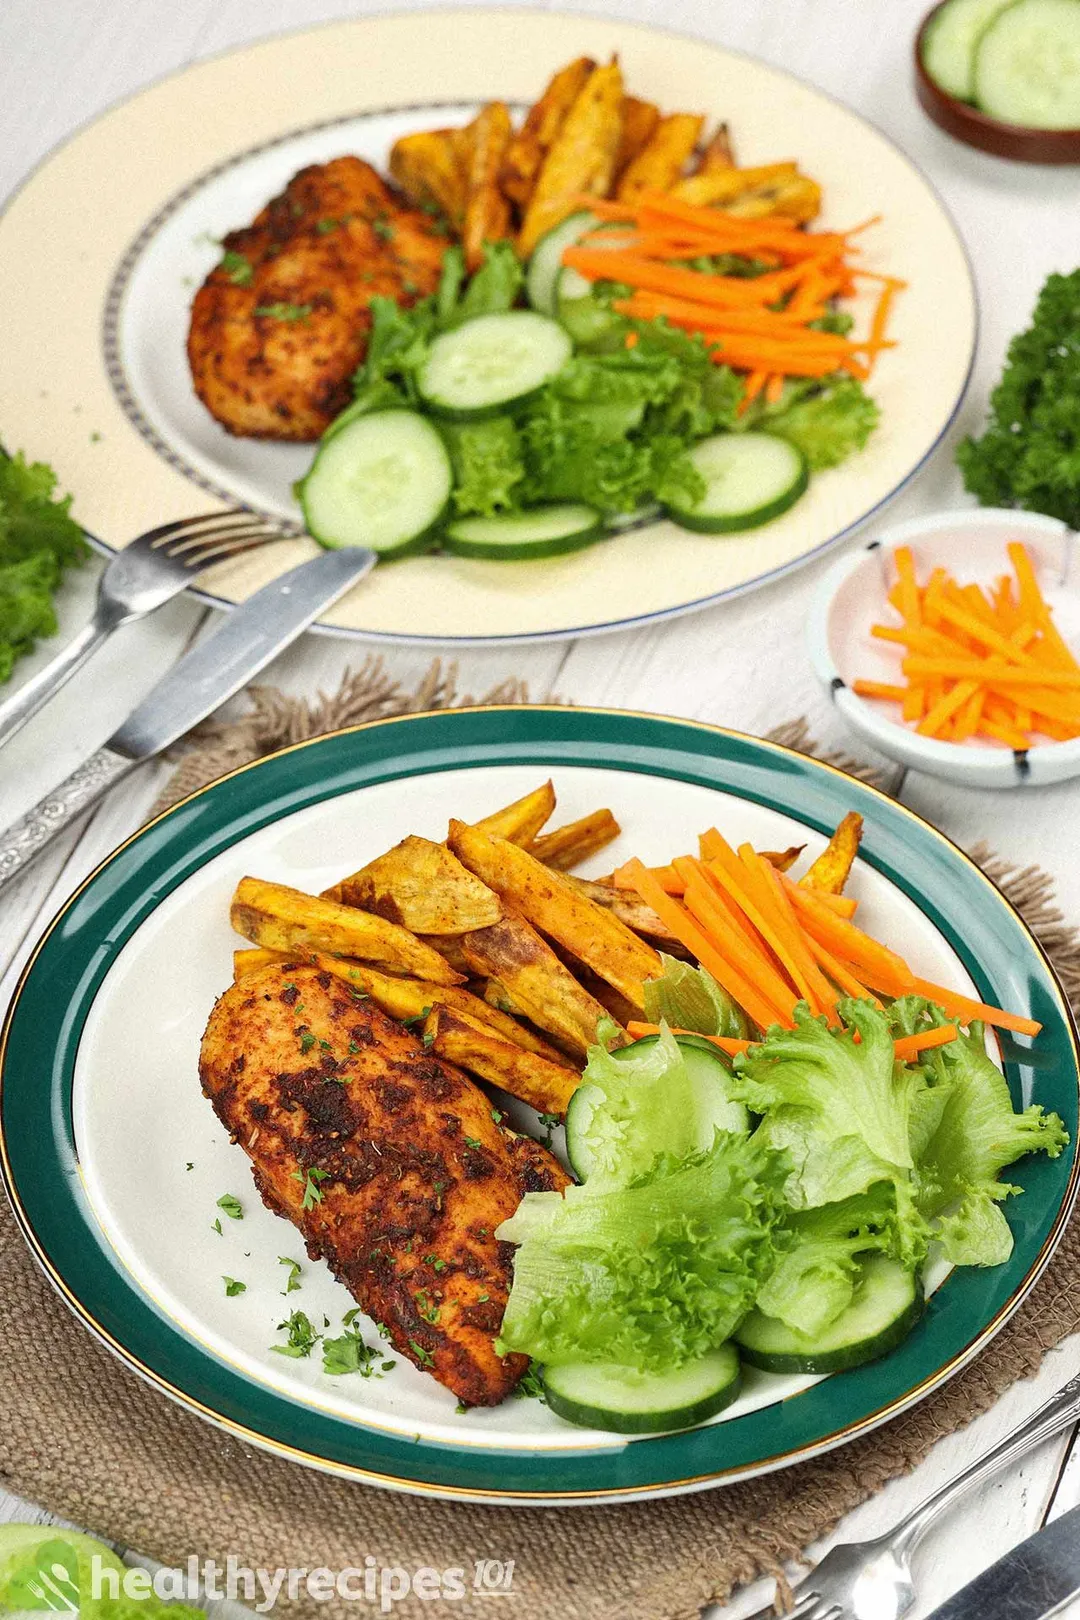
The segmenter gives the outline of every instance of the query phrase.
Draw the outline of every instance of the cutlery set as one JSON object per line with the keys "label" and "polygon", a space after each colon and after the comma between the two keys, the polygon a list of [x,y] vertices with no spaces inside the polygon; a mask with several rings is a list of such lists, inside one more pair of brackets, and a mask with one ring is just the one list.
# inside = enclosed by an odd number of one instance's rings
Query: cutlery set
{"label": "cutlery set", "polygon": [[[161,753],[232,697],[375,565],[376,553],[362,548],[324,551],[273,580],[232,611],[222,627],[179,660],[101,748],[6,831],[0,832],[0,889],[22,873],[50,842],[141,763]],[[11,738],[80,667],[115,629],[155,610],[189,586],[197,573],[214,562],[282,537],[281,531],[249,511],[226,511],[169,524],[144,534],[114,557],[101,578],[94,617],[63,652],[0,707],[0,746]]]}

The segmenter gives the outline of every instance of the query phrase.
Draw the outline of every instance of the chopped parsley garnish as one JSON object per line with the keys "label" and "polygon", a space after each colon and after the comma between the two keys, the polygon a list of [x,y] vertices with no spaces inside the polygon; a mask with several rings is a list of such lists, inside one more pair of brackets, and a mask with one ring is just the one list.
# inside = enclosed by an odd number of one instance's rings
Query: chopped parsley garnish
{"label": "chopped parsley garnish", "polygon": [[423,1256],[425,1263],[430,1264],[437,1273],[440,1273],[447,1268],[449,1262],[436,1256],[434,1253]]}
{"label": "chopped parsley garnish", "polygon": [[186,1171],[191,1172],[194,1168],[194,1163],[191,1161],[187,1161],[185,1167]]}
{"label": "chopped parsley garnish", "polygon": [[360,1051],[360,1047],[358,1043],[352,1040],[350,1040],[348,1044],[348,1051],[350,1055],[357,1055]]}
{"label": "chopped parsley garnish", "polygon": [[282,1292],[283,1296],[300,1288],[299,1280],[302,1269],[299,1263],[289,1257],[279,1257],[279,1264],[289,1268],[286,1285]]}
{"label": "chopped parsley garnish", "polygon": [[410,1029],[414,1029],[418,1027],[425,1021],[432,1011],[432,1007],[430,1004],[423,1007],[420,1013],[402,1020],[403,1027]]}
{"label": "chopped parsley garnish", "polygon": [[245,255],[232,249],[226,251],[223,257],[221,267],[226,273],[229,281],[234,285],[243,286],[250,284],[254,273],[253,266]]}
{"label": "chopped parsley garnish", "polygon": [[557,1114],[540,1112],[538,1116],[538,1122],[547,1129],[546,1143],[549,1148],[552,1142],[552,1135],[554,1128],[562,1124],[562,1117]]}
{"label": "chopped parsley garnish", "polygon": [[255,316],[270,318],[286,322],[299,322],[307,319],[314,307],[311,303],[300,304],[280,301],[256,306],[254,312]]}
{"label": "chopped parsley garnish", "polygon": [[315,1044],[316,1040],[315,1036],[309,1032],[305,1031],[302,1032],[298,1031],[299,1044],[301,1053],[305,1054],[310,1051]]}
{"label": "chopped parsley garnish", "polygon": [[396,234],[395,227],[387,219],[380,217],[371,222],[373,231],[379,239],[385,242],[390,242],[394,240]]}
{"label": "chopped parsley garnish", "polygon": [[246,1291],[246,1284],[243,1282],[228,1276],[223,1276],[223,1281],[225,1285],[225,1292],[228,1297],[233,1297],[241,1294]]}
{"label": "chopped parsley garnish", "polygon": [[490,1294],[487,1292],[483,1292],[478,1295],[478,1302],[483,1303],[489,1302],[490,1298]]}
{"label": "chopped parsley garnish", "polygon": [[433,1032],[424,1032],[422,1036],[422,1043],[425,1048],[429,1049],[434,1045],[435,1036]]}
{"label": "chopped parsley garnish", "polygon": [[316,220],[315,227],[316,233],[320,235],[328,234],[338,228],[341,223],[339,219],[329,217]]}
{"label": "chopped parsley garnish", "polygon": [[408,1344],[416,1356],[421,1366],[427,1368],[434,1366],[434,1358],[430,1352],[413,1339],[409,1339]]}
{"label": "chopped parsley garnish", "polygon": [[473,1149],[480,1149],[483,1145],[480,1139],[468,1136],[465,1136],[463,1140],[466,1147]]}
{"label": "chopped parsley garnish", "polygon": [[324,1338],[322,1350],[324,1372],[331,1376],[340,1376],[357,1373],[369,1378],[374,1370],[372,1364],[380,1353],[364,1343],[358,1328],[349,1326],[340,1336],[333,1338]]}
{"label": "chopped parsley garnish", "polygon": [[324,1039],[320,1039],[319,1042],[320,1049],[327,1051],[331,1051],[331,1043]]}
{"label": "chopped parsley garnish", "polygon": [[238,1198],[227,1192],[217,1200],[217,1205],[230,1219],[239,1220],[243,1218],[243,1208]]}
{"label": "chopped parsley garnish", "polygon": [[496,1108],[491,1108],[491,1118],[495,1124],[499,1124],[505,1116],[503,1112]]}
{"label": "chopped parsley garnish", "polygon": [[216,1218],[212,1225],[212,1230],[215,1230],[219,1235],[223,1235],[223,1227],[222,1229],[220,1218]]}
{"label": "chopped parsley garnish", "polygon": [[306,1313],[296,1309],[286,1320],[278,1325],[277,1331],[287,1333],[287,1342],[283,1345],[276,1345],[271,1347],[272,1352],[296,1359],[307,1358],[321,1336],[314,1328]]}
{"label": "chopped parsley garnish", "polygon": [[314,1205],[322,1202],[323,1194],[319,1184],[329,1177],[330,1172],[317,1168],[311,1168],[306,1173],[299,1170],[292,1172],[292,1178],[302,1184],[304,1189],[302,1204],[302,1209],[306,1211]]}

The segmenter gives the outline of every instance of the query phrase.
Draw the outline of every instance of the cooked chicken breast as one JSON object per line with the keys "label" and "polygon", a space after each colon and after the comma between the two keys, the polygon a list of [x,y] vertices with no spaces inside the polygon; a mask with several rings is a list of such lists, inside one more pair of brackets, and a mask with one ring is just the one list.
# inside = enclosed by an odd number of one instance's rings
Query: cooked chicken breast
{"label": "cooked chicken breast", "polygon": [[467,1405],[495,1405],[509,1393],[525,1368],[526,1357],[496,1355],[492,1343],[500,1325],[511,1281],[510,1249],[493,1236],[498,1224],[515,1210],[523,1191],[564,1186],[569,1179],[545,1148],[504,1131],[493,1118],[490,1101],[466,1075],[425,1049],[421,1040],[335,977],[310,966],[284,964],[248,974],[223,994],[212,1011],[201,1045],[201,1085],[227,1129],[253,1160],[255,1184],[268,1207],[291,1220],[304,1235],[311,1258],[323,1257],[365,1311],[386,1327],[397,1352],[434,1375]]}
{"label": "cooked chicken breast", "polygon": [[447,243],[430,216],[405,204],[371,166],[352,155],[302,169],[247,227],[229,233],[223,240],[224,256],[194,297],[187,353],[196,392],[212,415],[232,434],[272,439],[310,441],[318,438],[351,397],[350,378],[365,355],[372,297],[381,295],[408,305],[436,288]]}

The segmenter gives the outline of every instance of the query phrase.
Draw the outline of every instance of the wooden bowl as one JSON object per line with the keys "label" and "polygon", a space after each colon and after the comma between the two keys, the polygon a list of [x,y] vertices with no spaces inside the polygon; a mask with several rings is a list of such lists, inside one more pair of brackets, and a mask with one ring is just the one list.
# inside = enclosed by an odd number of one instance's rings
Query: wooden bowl
{"label": "wooden bowl", "polygon": [[914,58],[917,96],[922,107],[932,120],[949,135],[988,153],[1016,161],[1045,164],[1080,164],[1080,129],[1046,129],[1010,124],[994,119],[973,106],[941,89],[929,75],[924,65],[922,51],[928,28],[947,0],[942,0],[924,18],[915,39]]}

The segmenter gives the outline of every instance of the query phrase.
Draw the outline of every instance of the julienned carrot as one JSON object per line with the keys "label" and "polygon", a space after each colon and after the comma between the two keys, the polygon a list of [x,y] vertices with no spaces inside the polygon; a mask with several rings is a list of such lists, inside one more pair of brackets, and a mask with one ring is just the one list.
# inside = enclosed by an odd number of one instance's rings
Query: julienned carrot
{"label": "julienned carrot", "polygon": [[869,988],[857,977],[849,966],[836,957],[823,945],[808,934],[807,939],[808,946],[820,968],[842,989],[850,996],[868,999],[880,1008],[882,1004]]}
{"label": "julienned carrot", "polygon": [[[649,869],[652,875],[667,894],[680,897],[685,891],[685,883],[670,864]],[[637,863],[627,862],[613,872],[612,879],[615,887],[634,890],[636,886],[629,873],[628,868]]]}
{"label": "julienned carrot", "polygon": [[[736,1055],[749,1049],[755,1043],[745,1039],[724,1037],[713,1035],[703,1035],[698,1032],[676,1027],[672,1027],[670,1032],[674,1035],[690,1035],[707,1040],[729,1055]],[[638,1021],[631,1021],[626,1024],[627,1033],[636,1039],[660,1033],[660,1026]]]}
{"label": "julienned carrot", "polygon": [[639,860],[628,861],[623,868],[633,879],[633,886],[641,899],[656,912],[669,930],[695,957],[760,1028],[767,1029],[773,1022],[780,1021],[790,1027],[793,1021],[790,1016],[778,1018],[777,1011],[746,978],[729,964],[679,902],[667,893]]}
{"label": "julienned carrot", "polygon": [[1000,576],[991,587],[959,583],[940,567],[933,569],[924,587],[918,586],[909,547],[896,551],[897,582],[886,594],[904,621],[899,626],[876,624],[871,627],[873,637],[905,647],[903,687],[884,681],[853,681],[857,694],[901,703],[901,716],[925,735],[961,742],[984,737],[1019,751],[1028,749],[1039,736],[1056,742],[1080,738],[1080,664],[1056,629],[1027,551],[1016,541],[1007,548],[1017,577]]}
{"label": "julienned carrot", "polygon": [[980,1002],[960,993],[921,978],[916,977],[914,981],[914,992],[935,1002],[947,1013],[959,1018],[965,1024],[977,1020],[1018,1033],[1026,1034],[1033,1037],[1039,1033],[1042,1027],[1041,1023]]}
{"label": "julienned carrot", "polygon": [[906,963],[895,953],[822,905],[813,892],[802,888],[785,877],[783,881],[792,904],[801,915],[804,928],[836,955],[853,966],[861,977],[874,988],[898,996],[910,993],[914,987],[914,978]]}
{"label": "julienned carrot", "polygon": [[948,1044],[957,1039],[958,1033],[957,1026],[950,1024],[897,1039],[894,1044],[895,1057],[905,1062],[924,1051]]}
{"label": "julienned carrot", "polygon": [[837,993],[821,972],[809,948],[805,933],[801,928],[777,872],[749,845],[740,846],[738,853],[744,862],[758,871],[763,893],[768,892],[771,899],[775,917],[803,975],[814,993],[813,1000],[832,1022],[836,1019]]}
{"label": "julienned carrot", "polygon": [[[905,1063],[923,1051],[951,1043],[958,1037],[956,1025],[947,1025],[911,1036],[898,1038],[894,1043],[894,1055]],[[707,1035],[677,1027],[670,1027],[671,1035],[691,1035],[698,1039],[705,1039],[727,1055],[738,1055],[761,1043],[738,1038]],[[636,1040],[661,1033],[660,1026],[638,1021],[629,1021],[626,1032]]]}
{"label": "julienned carrot", "polygon": [[857,910],[858,902],[854,897],[835,893],[820,889],[815,889],[815,894],[819,901],[844,918],[851,918]]}
{"label": "julienned carrot", "polygon": [[714,894],[702,870],[687,858],[687,863],[696,869],[688,873],[685,905],[698,923],[726,959],[752,982],[778,1012],[789,1016],[798,998],[769,958],[767,949],[760,938],[749,941],[732,922],[718,896]]}

